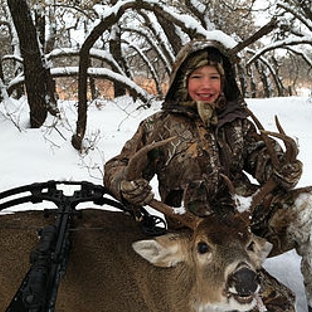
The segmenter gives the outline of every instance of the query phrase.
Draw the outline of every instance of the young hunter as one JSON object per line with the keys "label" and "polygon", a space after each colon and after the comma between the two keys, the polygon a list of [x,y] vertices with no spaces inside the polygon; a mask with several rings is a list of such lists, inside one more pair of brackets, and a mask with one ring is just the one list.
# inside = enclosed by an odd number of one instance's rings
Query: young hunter
{"label": "young hunter", "polygon": [[[227,176],[233,184],[238,195],[250,196],[267,181],[271,178],[276,185],[275,189],[263,199],[254,211],[251,228],[256,235],[263,237],[274,245],[270,256],[275,256],[295,248],[302,257],[302,270],[310,312],[312,305],[312,252],[310,239],[312,222],[311,212],[312,204],[312,187],[294,189],[302,174],[302,163],[294,157],[290,160],[279,144],[270,137],[270,142],[274,144],[274,151],[279,165],[275,165],[270,151],[262,135],[250,118],[251,113],[247,108],[236,82],[233,61],[228,49],[219,42],[208,40],[195,40],[186,45],[179,53],[173,67],[170,83],[161,111],[149,117],[140,124],[135,134],[124,146],[120,154],[107,162],[105,168],[104,184],[118,200],[131,207],[146,205],[154,198],[149,181],[157,174],[161,201],[173,207],[183,206],[197,216],[204,216],[213,213],[223,214],[233,209],[233,199],[223,175]],[[269,311],[295,311],[293,293],[263,270],[263,301]],[[149,153],[146,164],[140,179],[129,181],[124,178],[124,172],[131,157],[143,147],[155,141],[160,141],[172,137],[177,137],[173,141]],[[168,218],[169,228],[176,228],[180,225]],[[257,183],[250,181],[247,174],[253,177]]]}

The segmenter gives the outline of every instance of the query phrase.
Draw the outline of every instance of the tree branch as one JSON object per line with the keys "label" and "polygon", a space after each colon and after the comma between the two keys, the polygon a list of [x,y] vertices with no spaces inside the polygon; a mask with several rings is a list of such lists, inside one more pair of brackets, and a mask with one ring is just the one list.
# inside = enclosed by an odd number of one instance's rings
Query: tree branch
{"label": "tree branch", "polygon": [[259,39],[271,32],[276,28],[278,23],[276,18],[272,18],[272,20],[267,24],[261,28],[254,34],[250,37],[244,41],[240,43],[231,50],[231,52],[234,56],[235,55],[246,47],[257,41]]}

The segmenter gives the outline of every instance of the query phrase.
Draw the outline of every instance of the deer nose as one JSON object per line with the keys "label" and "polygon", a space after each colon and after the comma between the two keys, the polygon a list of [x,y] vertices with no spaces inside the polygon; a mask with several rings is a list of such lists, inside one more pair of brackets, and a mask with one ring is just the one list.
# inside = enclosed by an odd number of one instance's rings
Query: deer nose
{"label": "deer nose", "polygon": [[244,267],[239,269],[232,274],[229,279],[229,285],[230,287],[234,287],[236,291],[239,296],[249,296],[256,292],[259,286],[259,279],[257,273],[252,270],[246,267]]}

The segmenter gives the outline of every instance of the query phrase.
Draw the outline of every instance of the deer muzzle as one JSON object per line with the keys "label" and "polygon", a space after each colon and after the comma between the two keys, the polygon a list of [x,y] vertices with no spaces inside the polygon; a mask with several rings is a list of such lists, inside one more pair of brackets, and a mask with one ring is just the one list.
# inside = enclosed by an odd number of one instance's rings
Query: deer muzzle
{"label": "deer muzzle", "polygon": [[229,276],[228,281],[228,291],[230,296],[233,296],[235,300],[242,304],[251,303],[254,298],[254,295],[258,292],[260,288],[260,284],[258,274],[252,269],[245,265],[242,265]]}

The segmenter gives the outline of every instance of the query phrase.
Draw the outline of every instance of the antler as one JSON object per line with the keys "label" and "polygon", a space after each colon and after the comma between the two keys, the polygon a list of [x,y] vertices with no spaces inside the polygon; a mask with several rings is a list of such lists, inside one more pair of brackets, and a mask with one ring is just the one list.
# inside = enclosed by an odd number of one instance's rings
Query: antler
{"label": "antler", "polygon": [[[151,143],[152,144],[147,145],[138,151],[130,160],[126,168],[124,178],[129,181],[134,180],[140,178],[144,167],[147,161],[147,155],[149,151],[167,144],[178,137],[174,136],[164,140]],[[191,229],[195,229],[197,225],[201,219],[186,210],[184,214],[177,214],[174,208],[156,199],[152,199],[149,203],[150,206],[155,209],[169,217],[175,219]]]}
{"label": "antler", "polygon": [[[286,148],[285,156],[284,161],[287,163],[291,163],[295,161],[298,154],[298,149],[296,143],[291,137],[287,136],[280,123],[276,115],[275,117],[275,121],[277,128],[279,132],[266,131],[260,122],[254,114],[246,106],[245,108],[259,129],[263,140],[265,143],[271,157],[273,167],[277,169],[285,164],[279,160],[277,155],[275,151],[269,136],[273,136],[283,140]],[[276,188],[277,184],[275,180],[271,177],[252,197],[252,201],[250,211],[253,211],[256,206],[264,199],[264,197],[270,193]],[[233,191],[234,187],[229,185],[230,191]],[[230,183],[226,180],[228,184]]]}
{"label": "antler", "polygon": [[149,152],[154,149],[162,146],[167,144],[177,138],[178,137],[174,136],[164,140],[151,143],[142,148],[130,159],[128,164],[125,170],[124,175],[125,179],[130,181],[138,178],[141,176],[144,166],[146,165],[148,152]]}

